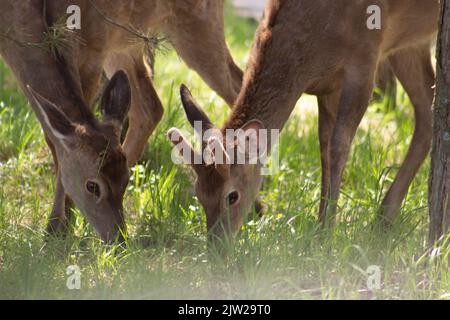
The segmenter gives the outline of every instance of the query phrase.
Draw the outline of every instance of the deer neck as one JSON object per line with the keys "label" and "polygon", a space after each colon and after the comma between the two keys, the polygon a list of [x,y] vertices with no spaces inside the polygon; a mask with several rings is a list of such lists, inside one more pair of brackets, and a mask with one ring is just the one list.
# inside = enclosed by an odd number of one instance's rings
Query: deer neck
{"label": "deer neck", "polygon": [[243,86],[230,116],[224,125],[223,130],[240,128],[251,120],[258,120],[262,122],[266,129],[277,129],[281,130],[287,121],[298,100],[307,87],[304,77],[298,75],[298,71],[301,67],[292,53],[292,44],[285,37],[285,30],[276,26],[277,15],[281,9],[274,5],[266,9],[265,17],[259,28],[251,53],[247,69],[244,75]]}

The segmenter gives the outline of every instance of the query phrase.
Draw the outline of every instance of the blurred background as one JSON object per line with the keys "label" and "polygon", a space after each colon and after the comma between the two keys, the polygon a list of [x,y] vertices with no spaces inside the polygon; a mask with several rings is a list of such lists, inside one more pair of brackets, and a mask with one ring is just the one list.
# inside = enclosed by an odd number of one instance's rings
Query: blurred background
{"label": "blurred background", "polygon": [[236,11],[236,14],[243,17],[251,17],[259,20],[263,12],[265,4],[267,0],[232,0],[232,3]]}

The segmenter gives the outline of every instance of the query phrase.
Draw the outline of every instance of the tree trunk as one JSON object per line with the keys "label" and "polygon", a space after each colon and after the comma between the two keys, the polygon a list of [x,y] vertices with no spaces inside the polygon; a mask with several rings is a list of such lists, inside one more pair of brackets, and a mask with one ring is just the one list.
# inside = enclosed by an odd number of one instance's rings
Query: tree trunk
{"label": "tree trunk", "polygon": [[450,128],[450,0],[441,0],[441,10],[440,29],[437,48],[437,89],[434,110],[434,123],[432,161],[429,201],[430,209],[430,242],[433,244],[450,231]]}

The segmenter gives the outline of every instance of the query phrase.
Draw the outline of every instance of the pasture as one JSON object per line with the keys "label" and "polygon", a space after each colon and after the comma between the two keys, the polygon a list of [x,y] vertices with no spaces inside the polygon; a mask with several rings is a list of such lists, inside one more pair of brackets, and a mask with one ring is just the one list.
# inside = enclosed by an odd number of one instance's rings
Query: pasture
{"label": "pasture", "polygon": [[[372,226],[383,197],[406,153],[413,129],[413,109],[403,89],[398,89],[395,109],[390,98],[373,101],[356,138],[345,173],[336,228],[321,232],[317,217],[320,195],[320,162],[315,97],[303,97],[281,136],[280,147],[280,170],[274,175],[266,177],[261,196],[267,208],[262,220],[250,216],[236,239],[228,245],[226,257],[207,248],[205,218],[203,211],[192,190],[193,174],[188,167],[177,167],[171,160],[172,145],[166,138],[167,129],[176,126],[191,131],[182,109],[179,94],[179,84],[185,83],[216,123],[222,123],[229,111],[225,103],[193,72],[189,70],[169,46],[157,54],[155,70],[155,85],[165,108],[164,118],[151,138],[144,159],[134,168],[125,199],[126,217],[129,228],[129,239],[125,250],[104,246],[80,214],[76,214],[72,223],[73,231],[66,239],[54,239],[44,243],[46,219],[51,209],[55,184],[52,161],[37,120],[7,67],[0,63],[0,299],[288,299],[423,299],[450,298],[450,241],[445,242],[440,251],[430,255],[427,250],[428,224],[428,160],[412,184],[398,220],[390,232],[381,232]],[[257,24],[252,21],[235,17],[228,8],[225,25],[228,44],[236,61],[244,69]],[[72,291],[67,288],[67,268],[74,265],[81,269],[81,289]],[[373,276],[371,266],[380,269],[381,288],[367,288]]]}

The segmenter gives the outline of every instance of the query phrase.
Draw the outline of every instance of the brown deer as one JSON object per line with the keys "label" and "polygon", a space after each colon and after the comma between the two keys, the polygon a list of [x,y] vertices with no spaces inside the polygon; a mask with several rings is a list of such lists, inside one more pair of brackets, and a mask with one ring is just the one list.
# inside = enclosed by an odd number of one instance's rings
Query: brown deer
{"label": "brown deer", "polygon": [[[148,42],[144,35],[149,31],[167,37],[183,60],[201,75],[209,85],[231,105],[238,95],[242,81],[242,72],[234,63],[225,42],[223,20],[223,0],[214,1],[200,0],[124,0],[118,1],[96,0],[0,0],[0,53],[12,70],[31,103],[41,123],[57,169],[57,182],[53,208],[47,229],[50,234],[65,232],[72,199],[103,239],[108,241],[117,236],[119,228],[125,229],[122,205],[123,196],[129,177],[129,168],[140,158],[148,138],[163,115],[163,108],[151,81],[151,71],[143,54]],[[101,104],[104,115],[104,122],[96,120],[92,111],[99,88],[101,76],[104,71],[111,80],[107,87]],[[66,28],[67,10],[70,5],[77,5],[81,13],[81,29],[71,31]],[[122,147],[119,141],[120,127],[128,112],[129,127]]]}
{"label": "brown deer", "polygon": [[[431,43],[436,32],[439,8],[438,0],[361,0],[357,1],[337,0],[270,0],[265,10],[264,18],[258,30],[247,69],[244,75],[244,83],[232,113],[221,129],[223,139],[220,148],[209,146],[218,139],[209,140],[203,147],[225,153],[226,146],[235,145],[236,141],[226,137],[226,129],[241,129],[247,131],[258,129],[282,129],[301,95],[305,92],[318,96],[319,106],[319,129],[322,169],[322,192],[319,213],[320,221],[326,225],[334,220],[343,170],[348,157],[352,141],[368,105],[373,89],[378,66],[387,60],[410,97],[415,111],[415,131],[408,154],[382,204],[381,216],[386,227],[393,222],[410,185],[419,168],[428,154],[431,141],[431,109],[434,92],[433,87],[435,80],[431,59]],[[208,230],[220,236],[224,231],[233,233],[239,229],[261,185],[260,165],[225,164],[209,165],[193,165],[198,177],[195,188],[198,198],[206,211]],[[190,122],[202,121],[204,128],[215,127],[195,102],[187,89],[183,86],[181,93],[184,108]],[[381,10],[381,29],[370,30],[367,26],[368,9],[372,5],[377,5]],[[168,134],[173,143],[185,150],[192,148],[177,129],[171,129]]]}

